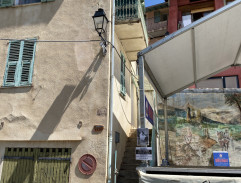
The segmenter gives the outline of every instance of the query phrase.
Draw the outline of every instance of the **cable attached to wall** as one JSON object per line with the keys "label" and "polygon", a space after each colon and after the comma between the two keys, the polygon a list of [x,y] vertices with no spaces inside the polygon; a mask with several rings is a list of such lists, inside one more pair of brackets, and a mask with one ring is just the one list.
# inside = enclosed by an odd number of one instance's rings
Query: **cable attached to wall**
{"label": "cable attached to wall", "polygon": [[[119,94],[119,102],[120,100],[122,110],[128,123],[131,124],[131,123],[127,117],[127,116],[124,109],[123,105],[121,101],[121,97]],[[118,93],[121,93],[118,88],[118,83],[117,85],[116,79],[114,79],[115,81],[116,86]]]}
{"label": "cable attached to wall", "polygon": [[[102,40],[75,40],[77,41],[71,40],[29,40],[27,41],[38,42],[55,43],[83,43],[94,42],[98,42]],[[0,38],[0,40],[5,41],[26,41],[26,39],[12,39]],[[138,80],[139,79],[135,76],[133,67],[131,65],[132,71],[133,69],[133,73],[126,65],[125,63],[125,68],[127,69],[130,74]],[[121,60],[121,56],[120,54],[114,45],[110,44],[112,43],[108,41],[106,42],[111,45],[115,50]]]}

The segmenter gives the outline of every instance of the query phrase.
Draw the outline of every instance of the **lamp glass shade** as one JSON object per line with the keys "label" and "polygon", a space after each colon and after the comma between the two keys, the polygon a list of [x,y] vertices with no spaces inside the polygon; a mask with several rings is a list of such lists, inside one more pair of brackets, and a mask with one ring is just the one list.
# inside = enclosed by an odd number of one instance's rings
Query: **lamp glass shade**
{"label": "lamp glass shade", "polygon": [[107,24],[108,24],[108,20],[105,13],[103,9],[98,9],[98,11],[96,11],[94,16],[93,17],[94,22],[96,31],[100,34],[98,35],[100,35],[106,32]]}

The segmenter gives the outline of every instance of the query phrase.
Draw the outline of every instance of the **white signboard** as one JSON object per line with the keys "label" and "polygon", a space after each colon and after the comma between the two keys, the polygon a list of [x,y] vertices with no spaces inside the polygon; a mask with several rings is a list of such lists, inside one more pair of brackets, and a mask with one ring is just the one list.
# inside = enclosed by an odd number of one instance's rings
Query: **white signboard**
{"label": "white signboard", "polygon": [[149,145],[149,129],[147,128],[138,128],[137,131],[137,146],[145,146]]}
{"label": "white signboard", "polygon": [[136,147],[136,160],[152,160],[152,147]]}

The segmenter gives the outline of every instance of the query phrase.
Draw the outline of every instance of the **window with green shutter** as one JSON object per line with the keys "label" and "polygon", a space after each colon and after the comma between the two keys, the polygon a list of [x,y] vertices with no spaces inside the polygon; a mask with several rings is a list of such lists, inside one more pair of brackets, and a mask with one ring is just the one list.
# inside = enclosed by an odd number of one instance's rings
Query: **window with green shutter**
{"label": "window with green shutter", "polygon": [[125,79],[125,58],[121,52],[121,94],[125,95],[126,94]]}
{"label": "window with green shutter", "polygon": [[41,3],[56,1],[54,0],[0,0],[0,7],[6,7],[15,6],[27,4],[39,3],[43,2]]}
{"label": "window with green shutter", "polygon": [[30,40],[14,41],[9,42],[9,47],[7,61],[4,78],[4,82],[3,85],[6,86],[26,86],[31,85],[32,81],[33,66],[34,62],[34,58],[36,43],[34,39]]}
{"label": "window with green shutter", "polygon": [[14,0],[0,0],[0,7],[6,7],[13,6]]}

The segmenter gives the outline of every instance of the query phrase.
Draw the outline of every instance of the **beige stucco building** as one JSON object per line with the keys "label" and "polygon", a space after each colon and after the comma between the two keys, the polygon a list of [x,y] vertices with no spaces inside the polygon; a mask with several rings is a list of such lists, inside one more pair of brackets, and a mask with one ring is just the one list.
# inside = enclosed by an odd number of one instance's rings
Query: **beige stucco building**
{"label": "beige stucco building", "polygon": [[[103,183],[107,181],[108,153],[109,109],[110,92],[111,53],[111,45],[107,45],[107,53],[104,57],[99,42],[90,40],[100,40],[93,23],[92,17],[98,8],[103,8],[108,18],[112,22],[112,2],[108,0],[93,0],[87,1],[65,0],[46,1],[36,0],[28,1],[16,0],[10,1],[6,4],[2,1],[0,12],[0,96],[1,100],[0,107],[0,121],[1,125],[0,132],[0,172],[1,182],[68,182],[72,183],[85,182]],[[125,148],[126,139],[130,130],[138,127],[138,86],[136,80],[136,53],[147,46],[146,30],[139,0],[135,2],[136,14],[129,18],[116,13],[115,35],[111,35],[111,23],[109,23],[106,36],[108,41],[112,41],[110,37],[115,36],[115,73],[113,98],[114,104],[113,117],[112,180],[114,175],[114,151],[117,150],[118,154],[117,168],[119,167]],[[97,166],[95,172],[91,175],[85,175],[79,171],[78,165],[79,159],[85,154],[91,154],[96,158]],[[99,132],[94,131],[94,125],[101,125],[105,128]],[[120,143],[115,143],[115,132],[120,133]],[[120,66],[124,64],[117,52],[121,54],[125,60],[124,73]],[[124,74],[124,92],[122,78]],[[120,11],[120,4],[115,7]],[[50,169],[57,170],[54,174]],[[65,175],[60,175],[62,170]]]}

